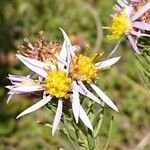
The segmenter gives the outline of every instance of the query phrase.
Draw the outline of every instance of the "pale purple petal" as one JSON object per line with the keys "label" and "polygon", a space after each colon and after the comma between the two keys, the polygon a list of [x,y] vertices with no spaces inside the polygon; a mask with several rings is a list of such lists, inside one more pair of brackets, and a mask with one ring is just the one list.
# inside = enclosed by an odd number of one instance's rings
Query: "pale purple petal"
{"label": "pale purple petal", "polygon": [[80,118],[83,122],[89,129],[93,131],[93,127],[86,113],[81,105],[80,106],[80,112],[79,116]]}
{"label": "pale purple petal", "polygon": [[132,21],[135,21],[136,20],[144,14],[144,13],[150,9],[150,2],[147,3],[136,12],[132,18]]}
{"label": "pale purple petal", "polygon": [[52,130],[52,134],[53,136],[58,127],[61,119],[62,111],[63,106],[63,102],[64,101],[60,100],[59,99],[58,104],[55,116],[53,123]]}
{"label": "pale purple petal", "polygon": [[14,88],[15,87],[17,87],[13,85],[9,85],[4,87],[10,90]]}
{"label": "pale purple petal", "polygon": [[108,95],[104,95],[106,94],[98,87],[94,84],[90,84],[90,85],[93,89],[103,101],[113,109],[118,112],[118,108],[116,106],[107,96]]}
{"label": "pale purple petal", "polygon": [[79,115],[79,109],[80,111],[79,107],[80,103],[79,94],[77,90],[75,89],[73,89],[72,100],[72,108],[75,119],[76,123],[78,123]]}
{"label": "pale purple petal", "polygon": [[119,12],[120,10],[121,12],[121,7],[116,4],[115,6],[115,10]]}
{"label": "pale purple petal", "polygon": [[7,105],[9,103],[11,99],[14,94],[14,93],[10,94],[9,93],[7,100]]}
{"label": "pale purple petal", "polygon": [[20,92],[21,94],[21,92],[25,93],[37,91],[41,91],[45,89],[41,86],[35,85],[33,86],[21,86],[12,88],[11,91],[12,92],[17,93],[15,92]]}
{"label": "pale purple petal", "polygon": [[47,75],[47,71],[46,73],[45,69],[47,66],[45,63],[32,59],[25,57],[21,55],[16,55],[19,60],[23,63],[30,69],[36,73],[43,77],[46,77]]}
{"label": "pale purple petal", "polygon": [[121,7],[123,7],[128,6],[121,0],[117,0],[117,1]]}
{"label": "pale purple petal", "polygon": [[128,1],[126,0],[121,0],[126,4],[128,4]]}
{"label": "pale purple petal", "polygon": [[127,36],[130,43],[132,47],[137,54],[141,54],[141,53],[134,40],[132,36],[130,35]]}
{"label": "pale purple petal", "polygon": [[150,31],[150,23],[146,23],[138,21],[137,21],[133,23],[133,27],[143,30],[145,30]]}
{"label": "pale purple petal", "polygon": [[118,48],[121,42],[121,39],[120,39],[115,46],[109,55],[108,58],[110,58]]}
{"label": "pale purple petal", "polygon": [[78,91],[78,92],[85,96],[86,96],[92,100],[99,104],[101,104],[101,101],[91,92],[87,89],[81,81],[78,81],[79,86],[78,84],[76,88]]}
{"label": "pale purple petal", "polygon": [[109,67],[117,62],[121,57],[113,57],[115,58],[111,58],[101,62],[96,63],[97,68],[99,68],[100,69]]}
{"label": "pale purple petal", "polygon": [[35,111],[47,104],[49,101],[50,103],[50,101],[52,98],[50,95],[46,97],[41,100],[27,109],[18,115],[16,118],[17,119],[25,115]]}
{"label": "pale purple petal", "polygon": [[134,31],[130,31],[131,34],[138,37],[145,36],[146,37],[150,37],[150,35],[148,34],[143,33],[139,32],[132,30]]}
{"label": "pale purple petal", "polygon": [[[74,48],[71,43],[69,38],[65,31],[61,28],[60,29],[63,35],[64,39],[66,42],[66,48],[69,49],[70,54],[72,55],[70,56],[75,56],[74,49]],[[68,57],[68,56],[67,55],[67,57]]]}
{"label": "pale purple petal", "polygon": [[12,81],[19,82],[23,82],[21,81],[27,80],[27,77],[16,75],[11,75],[9,74],[7,78]]}

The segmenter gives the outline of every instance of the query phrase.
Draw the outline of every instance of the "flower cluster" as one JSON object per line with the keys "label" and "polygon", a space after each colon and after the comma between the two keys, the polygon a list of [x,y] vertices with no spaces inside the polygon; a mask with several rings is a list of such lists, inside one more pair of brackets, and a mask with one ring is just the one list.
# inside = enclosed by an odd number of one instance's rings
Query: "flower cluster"
{"label": "flower cluster", "polygon": [[103,27],[111,32],[107,37],[109,40],[116,39],[118,40],[117,44],[107,59],[103,61],[99,62],[99,58],[104,54],[102,53],[97,53],[90,57],[80,50],[76,48],[76,46],[72,45],[68,36],[63,29],[60,28],[64,38],[63,45],[55,41],[49,42],[47,40],[42,32],[39,33],[38,44],[33,44],[26,38],[24,45],[20,46],[18,52],[17,57],[24,65],[30,69],[29,75],[25,76],[13,75],[9,75],[8,78],[13,85],[6,86],[9,90],[9,96],[7,102],[9,102],[12,96],[16,94],[26,94],[37,93],[37,92],[42,94],[42,99],[25,110],[17,116],[17,119],[25,115],[35,111],[54,100],[57,104],[57,107],[52,127],[52,134],[53,136],[59,125],[63,111],[63,106],[65,103],[69,103],[76,123],[81,119],[84,124],[91,130],[93,130],[93,127],[83,107],[80,102],[80,95],[87,97],[93,101],[99,104],[103,101],[111,108],[118,112],[118,108],[116,106],[104,92],[96,85],[96,81],[101,71],[108,69],[120,59],[120,57],[109,58],[116,50],[118,48],[121,41],[124,36],[128,39],[132,47],[136,53],[141,54],[136,42],[138,37],[143,36],[150,37],[145,31],[150,31],[150,2],[145,0],[146,1],[138,0],[132,0],[130,3],[125,0],[117,0],[117,4],[113,6],[115,12],[112,16],[112,23],[110,27]]}
{"label": "flower cluster", "polygon": [[[43,98],[35,104],[30,107],[16,117],[19,118],[38,109],[42,107],[48,103],[53,99],[57,100],[58,104],[52,127],[52,134],[54,134],[60,122],[63,109],[63,103],[70,103],[72,107],[73,114],[75,119],[75,122],[78,123],[79,117],[83,122],[89,129],[93,130],[92,125],[86,113],[80,103],[80,94],[89,98],[95,102],[101,105],[101,100],[103,101],[113,109],[118,112],[118,108],[115,105],[95,83],[95,81],[98,77],[98,73],[105,69],[107,69],[112,65],[116,63],[120,58],[120,57],[111,58],[104,61],[98,62],[98,58],[102,56],[102,52],[91,57],[85,55],[78,51],[71,43],[68,36],[63,29],[61,29],[64,39],[63,45],[61,47],[59,53],[54,53],[47,58],[47,55],[42,55],[42,59],[38,59],[39,54],[38,55],[34,54],[34,58],[29,56],[29,52],[31,54],[36,51],[38,46],[32,46],[29,44],[27,44],[31,46],[30,52],[28,49],[28,56],[25,52],[21,54],[20,52],[16,55],[19,60],[32,71],[28,76],[9,75],[8,79],[11,81],[12,85],[7,87],[10,91],[8,92],[9,96],[8,102],[13,94],[25,94],[38,92],[42,92]],[[92,91],[88,90],[89,85],[92,89]],[[45,43],[45,49],[48,48]],[[48,50],[51,52],[51,49]]]}
{"label": "flower cluster", "polygon": [[112,16],[112,23],[110,27],[104,27],[104,29],[106,29],[110,30],[111,34],[106,37],[110,40],[117,39],[118,41],[114,49],[109,56],[111,56],[116,50],[118,48],[123,36],[127,37],[133,49],[137,54],[141,54],[141,52],[137,46],[136,41],[138,37],[145,36],[150,37],[150,35],[143,32],[144,31],[150,31],[150,1],[136,0],[131,0],[131,3],[130,3],[125,0],[117,0],[118,3],[114,5],[114,14],[110,15]]}

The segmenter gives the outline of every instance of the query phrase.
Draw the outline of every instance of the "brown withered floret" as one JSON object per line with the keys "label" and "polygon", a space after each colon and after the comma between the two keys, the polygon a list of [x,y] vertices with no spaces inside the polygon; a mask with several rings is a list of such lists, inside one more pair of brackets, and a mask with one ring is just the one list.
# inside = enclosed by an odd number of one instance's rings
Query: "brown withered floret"
{"label": "brown withered floret", "polygon": [[33,45],[29,40],[28,38],[24,39],[24,41],[23,45],[19,46],[18,49],[18,53],[19,53],[25,56],[30,58],[35,59],[42,61],[51,60],[55,59],[55,56],[59,54],[62,46],[56,41],[54,41],[48,42],[46,37],[45,36],[43,31],[41,31],[40,33],[39,31],[38,37],[38,41],[37,43],[33,43]]}
{"label": "brown withered floret", "polygon": [[[139,0],[135,2],[133,6],[137,12],[142,6],[143,6],[147,3],[150,2],[150,0]],[[145,12],[144,15],[143,14],[140,18],[140,20],[145,22],[150,23],[150,10],[149,10]]]}

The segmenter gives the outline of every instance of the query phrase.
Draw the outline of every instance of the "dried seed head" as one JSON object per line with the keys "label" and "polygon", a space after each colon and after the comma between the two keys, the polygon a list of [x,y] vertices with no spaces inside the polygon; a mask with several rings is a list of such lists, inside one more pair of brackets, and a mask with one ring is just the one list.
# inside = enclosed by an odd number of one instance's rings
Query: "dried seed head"
{"label": "dried seed head", "polygon": [[25,56],[30,58],[35,59],[42,61],[52,60],[56,58],[54,57],[59,54],[60,51],[62,46],[56,41],[54,41],[48,42],[46,37],[45,36],[43,31],[40,31],[38,35],[38,42],[33,44],[32,44],[28,38],[25,38],[24,40],[24,44],[18,47],[18,53],[19,53]]}

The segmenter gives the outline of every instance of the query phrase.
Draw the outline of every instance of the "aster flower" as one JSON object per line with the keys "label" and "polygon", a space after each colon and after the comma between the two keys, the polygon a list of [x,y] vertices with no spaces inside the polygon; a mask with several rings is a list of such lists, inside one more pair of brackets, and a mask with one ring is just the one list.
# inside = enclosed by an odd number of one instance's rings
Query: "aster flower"
{"label": "aster flower", "polygon": [[[117,57],[113,58],[100,62],[96,62],[98,57],[99,57],[103,54],[102,53],[98,54],[96,54],[92,57],[91,58],[87,56],[80,54],[78,50],[78,52],[74,51],[73,46],[72,46],[68,36],[67,35],[64,30],[61,29],[62,32],[65,40],[68,54],[68,72],[73,81],[73,92],[75,96],[76,94],[76,99],[73,99],[72,103],[72,107],[76,122],[78,122],[78,120],[80,112],[80,107],[79,94],[86,96],[95,102],[96,102],[99,104],[101,104],[101,100],[102,100],[113,109],[116,111],[118,111],[118,109],[115,105],[105,94],[94,82],[95,80],[98,76],[98,72],[99,72],[102,70],[107,69],[112,65],[116,63],[120,58],[121,57]],[[86,86],[87,84],[90,86],[97,95],[96,97],[90,90],[88,90]],[[100,100],[99,98],[100,96]]]}
{"label": "aster flower", "polygon": [[[52,63],[46,63],[39,61],[35,59],[28,58],[24,56],[17,54],[17,58],[22,62],[30,69],[34,72],[39,75],[39,78],[35,80],[31,79],[27,77],[13,75],[9,75],[8,79],[10,80],[13,85],[6,87],[10,90],[8,94],[14,95],[15,94],[26,94],[34,92],[41,91],[43,92],[43,99],[39,101],[30,107],[28,108],[17,116],[17,119],[27,114],[35,111],[42,107],[51,101],[54,97],[58,100],[58,104],[52,127],[52,134],[53,136],[58,126],[61,119],[63,108],[63,103],[69,102],[70,103],[74,102],[77,100],[78,102],[78,94],[74,88],[73,90],[73,84],[71,79],[68,75],[68,73],[66,69],[65,68],[66,65],[62,63],[59,61],[54,64]],[[79,106],[79,110],[80,112],[79,117],[83,122],[89,129],[93,130],[92,124],[91,123],[82,106],[80,104]],[[64,55],[67,55],[65,48],[66,44],[66,42],[64,42],[60,55],[65,56],[62,58],[68,58]],[[73,106],[74,108],[77,106]]]}
{"label": "aster flower", "polygon": [[114,6],[115,12],[112,16],[112,23],[111,27],[104,27],[104,29],[107,29],[111,31],[111,34],[107,36],[109,40],[115,39],[119,40],[117,44],[112,52],[109,56],[111,56],[115,51],[118,47],[120,43],[122,37],[125,36],[127,37],[132,47],[137,54],[141,54],[141,53],[136,44],[136,37],[145,36],[150,36],[150,35],[142,33],[142,30],[150,31],[150,23],[146,22],[144,22],[141,20],[140,19],[150,8],[150,2],[148,2],[146,3],[137,10],[135,9],[135,5],[133,5],[133,1],[130,3],[129,3],[125,0],[117,0],[118,4],[117,4]]}
{"label": "aster flower", "polygon": [[[52,128],[52,136],[58,127],[61,117],[63,109],[63,103],[69,102],[72,106],[73,113],[76,123],[78,123],[79,117],[83,122],[89,129],[94,130],[91,123],[83,108],[80,103],[79,95],[81,94],[88,97],[92,100],[100,104],[101,104],[101,100],[97,97],[99,97],[112,108],[117,111],[119,110],[115,105],[94,83],[94,81],[97,77],[98,71],[105,69],[109,67],[118,61],[121,57],[112,58],[105,61],[95,63],[99,55],[97,54],[91,58],[81,55],[82,54],[77,55],[76,52],[75,47],[71,45],[71,43],[66,33],[61,28],[64,38],[64,42],[61,50],[59,55],[60,56],[56,55],[57,61],[48,61],[44,62],[33,59],[17,54],[17,58],[29,68],[29,69],[40,76],[35,80],[28,78],[32,76],[27,77],[11,76],[8,77],[13,85],[6,88],[10,89],[9,94],[21,94],[34,92],[39,91],[43,91],[43,99],[39,101],[35,104],[30,107],[17,116],[17,119],[29,113],[33,112],[42,107],[51,101],[54,97],[58,100],[58,104]],[[97,94],[98,96],[95,95],[87,89],[84,83],[88,83]],[[33,86],[38,86],[34,89]],[[23,78],[25,80],[19,80]]]}

